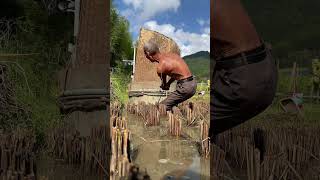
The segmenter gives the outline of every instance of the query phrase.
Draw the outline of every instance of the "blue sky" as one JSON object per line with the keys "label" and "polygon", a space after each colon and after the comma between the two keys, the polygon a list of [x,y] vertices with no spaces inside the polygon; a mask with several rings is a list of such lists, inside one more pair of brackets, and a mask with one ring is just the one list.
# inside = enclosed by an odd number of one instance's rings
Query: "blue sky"
{"label": "blue sky", "polygon": [[200,51],[209,51],[210,47],[210,23],[209,19],[210,17],[210,0],[114,0],[113,2],[120,14],[128,19],[130,23],[130,31],[134,40],[138,38],[140,28],[143,27],[160,32],[174,39],[178,44],[181,50],[181,55],[184,56]]}

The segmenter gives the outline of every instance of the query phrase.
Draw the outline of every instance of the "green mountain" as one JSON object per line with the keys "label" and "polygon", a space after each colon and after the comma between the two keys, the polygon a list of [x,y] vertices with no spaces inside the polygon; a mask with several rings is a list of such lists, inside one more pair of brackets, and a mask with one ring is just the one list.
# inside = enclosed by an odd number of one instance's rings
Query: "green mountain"
{"label": "green mountain", "polygon": [[211,77],[209,77],[210,71],[210,55],[208,51],[202,51],[186,56],[184,56],[183,59],[185,60],[189,67],[192,73],[196,76],[198,81],[205,81]]}
{"label": "green mountain", "polygon": [[263,39],[271,44],[273,48],[274,54],[278,59],[280,63],[280,67],[283,68],[292,67],[293,62],[296,61],[300,66],[309,67],[311,66],[311,59],[320,56],[320,45],[319,41],[320,37],[320,15],[319,10],[320,4],[320,0],[310,0],[306,1],[300,0],[268,0],[262,1],[242,0],[244,6],[256,27],[258,32],[262,37]]}
{"label": "green mountain", "polygon": [[209,59],[210,57],[210,53],[207,51],[201,51],[197,52],[193,54],[182,57],[185,59],[202,58],[205,58]]}

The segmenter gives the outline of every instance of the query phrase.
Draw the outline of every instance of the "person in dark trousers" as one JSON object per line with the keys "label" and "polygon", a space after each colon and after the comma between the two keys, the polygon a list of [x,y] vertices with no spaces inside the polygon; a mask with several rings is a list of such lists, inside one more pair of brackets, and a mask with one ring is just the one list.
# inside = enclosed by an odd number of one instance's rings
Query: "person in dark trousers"
{"label": "person in dark trousers", "polygon": [[[164,90],[169,90],[170,86],[175,80],[177,81],[176,90],[170,93],[167,98],[160,103],[166,105],[166,111],[171,112],[173,107],[186,100],[192,97],[196,92],[197,84],[195,79],[184,60],[177,54],[173,53],[161,53],[157,44],[154,39],[150,39],[149,41],[144,44],[144,52],[147,59],[154,63],[157,63],[157,73],[160,78],[162,83],[160,88]],[[168,75],[170,78],[167,82],[167,77]]]}
{"label": "person in dark trousers", "polygon": [[213,0],[211,6],[211,54],[215,64],[212,76],[210,111],[211,120],[210,124],[209,135],[212,142],[215,142],[217,135],[230,129],[250,119],[265,110],[272,102],[275,96],[278,76],[277,68],[277,64],[272,55],[270,50],[261,39],[254,26],[242,5],[240,0]]}

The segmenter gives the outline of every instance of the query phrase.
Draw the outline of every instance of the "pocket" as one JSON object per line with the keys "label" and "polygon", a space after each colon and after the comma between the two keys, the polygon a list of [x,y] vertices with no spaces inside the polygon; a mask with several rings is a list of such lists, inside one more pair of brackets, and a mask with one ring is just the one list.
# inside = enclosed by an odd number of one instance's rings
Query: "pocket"
{"label": "pocket", "polygon": [[216,72],[215,75],[212,88],[212,93],[216,95],[214,96],[220,96],[230,100],[234,99],[233,95],[233,91],[231,85],[229,73],[224,70],[220,70]]}
{"label": "pocket", "polygon": [[249,71],[247,66],[242,66],[240,67],[226,71],[224,80],[226,84],[227,83],[231,90],[232,96],[236,99],[242,99],[242,97],[246,96],[248,92],[248,84],[251,80],[251,78],[253,78],[248,75]]}
{"label": "pocket", "polygon": [[192,94],[192,96],[194,92],[195,94],[196,88],[195,90],[196,85],[195,82],[191,81],[187,82],[185,82],[181,84],[180,85],[177,91],[181,94],[187,95],[188,96]]}
{"label": "pocket", "polygon": [[185,89],[182,84],[183,83],[178,83],[177,86],[176,91],[181,94],[183,94],[185,90]]}
{"label": "pocket", "polygon": [[231,85],[230,80],[230,78],[231,72],[226,70],[221,70],[220,76],[219,77],[221,81],[224,85],[230,86]]}

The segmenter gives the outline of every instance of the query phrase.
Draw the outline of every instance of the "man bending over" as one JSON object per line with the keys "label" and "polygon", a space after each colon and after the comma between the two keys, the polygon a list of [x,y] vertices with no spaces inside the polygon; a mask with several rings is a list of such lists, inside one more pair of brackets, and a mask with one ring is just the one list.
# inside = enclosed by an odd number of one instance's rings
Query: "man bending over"
{"label": "man bending over", "polygon": [[[166,111],[172,111],[172,108],[182,102],[190,98],[195,94],[197,86],[195,79],[192,75],[187,65],[184,61],[179,55],[172,53],[162,53],[160,52],[158,44],[151,39],[144,45],[144,51],[146,58],[150,60],[153,63],[157,63],[157,73],[161,80],[161,84],[160,88],[164,90],[169,90],[171,84],[176,80],[177,82],[176,89],[174,92],[170,93],[168,97],[160,103],[166,105]],[[169,79],[167,82],[167,75]]]}

